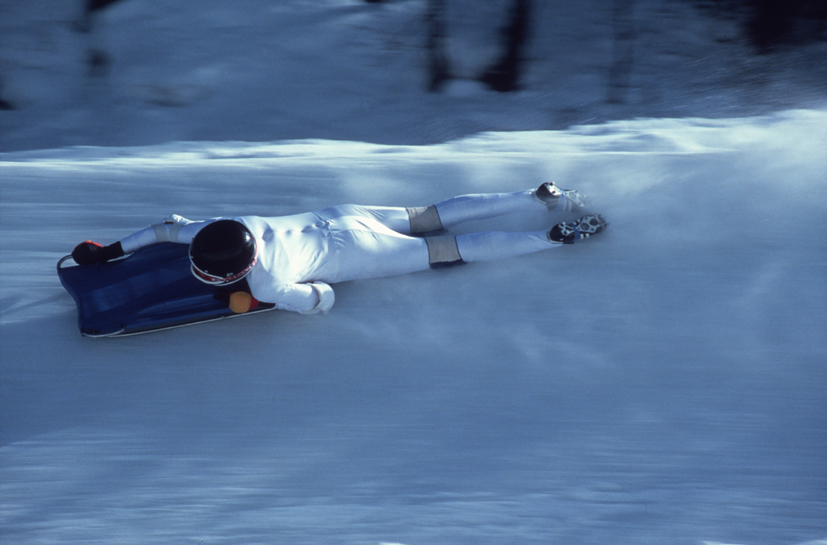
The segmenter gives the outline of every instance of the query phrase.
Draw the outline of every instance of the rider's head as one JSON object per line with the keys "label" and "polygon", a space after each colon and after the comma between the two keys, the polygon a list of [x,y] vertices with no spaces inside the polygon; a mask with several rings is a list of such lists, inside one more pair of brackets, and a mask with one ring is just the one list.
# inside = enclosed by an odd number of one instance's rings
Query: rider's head
{"label": "rider's head", "polygon": [[257,250],[255,238],[246,226],[236,220],[218,220],[203,227],[195,236],[190,244],[189,255],[192,267],[192,271],[196,278],[208,284],[215,285],[231,284],[245,277],[255,265],[257,256]]}

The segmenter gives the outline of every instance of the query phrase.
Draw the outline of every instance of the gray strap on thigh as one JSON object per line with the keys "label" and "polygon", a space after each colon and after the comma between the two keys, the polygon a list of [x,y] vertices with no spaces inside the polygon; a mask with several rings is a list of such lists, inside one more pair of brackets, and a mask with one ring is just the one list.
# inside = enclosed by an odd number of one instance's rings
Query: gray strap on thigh
{"label": "gray strap on thigh", "polygon": [[431,205],[426,207],[415,207],[406,209],[409,215],[410,221],[411,234],[416,235],[421,235],[443,231],[443,226],[435,205]]}
{"label": "gray strap on thigh", "polygon": [[459,252],[455,236],[440,236],[436,237],[425,237],[429,254],[429,263],[431,268],[440,268],[447,267],[464,263]]}

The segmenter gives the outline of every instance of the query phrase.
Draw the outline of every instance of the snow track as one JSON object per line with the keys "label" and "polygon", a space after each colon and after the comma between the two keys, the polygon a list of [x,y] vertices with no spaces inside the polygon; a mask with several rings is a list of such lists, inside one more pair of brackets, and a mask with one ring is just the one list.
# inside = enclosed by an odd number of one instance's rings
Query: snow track
{"label": "snow track", "polygon": [[[476,543],[796,543],[826,535],[825,481],[827,273],[827,113],[793,110],[776,116],[726,120],[642,120],[548,132],[492,133],[439,145],[399,147],[317,140],[265,143],[185,143],[133,148],[71,148],[2,154],[0,161],[3,230],[0,461],[2,539],[9,543]],[[462,193],[520,190],[549,179],[585,192],[613,223],[607,232],[582,244],[514,260],[334,286],[338,303],[328,315],[304,316],[282,312],[123,339],[83,339],[76,331],[73,303],[54,275],[54,263],[81,239],[111,242],[172,212],[196,219],[228,214],[288,214],[346,202],[414,206]],[[543,218],[514,218],[469,228],[520,228]]]}

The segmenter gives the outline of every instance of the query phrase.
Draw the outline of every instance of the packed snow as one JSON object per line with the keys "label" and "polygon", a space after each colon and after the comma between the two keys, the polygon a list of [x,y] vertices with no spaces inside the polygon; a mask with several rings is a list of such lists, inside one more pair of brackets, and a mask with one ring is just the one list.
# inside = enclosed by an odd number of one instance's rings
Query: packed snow
{"label": "packed snow", "polygon": [[[76,13],[43,11],[43,2],[5,3],[1,93],[16,109],[0,112],[0,221],[2,225],[0,305],[0,540],[5,543],[405,544],[716,544],[767,545],[827,543],[827,153],[827,110],[814,102],[819,86],[775,76],[768,87],[790,91],[779,104],[766,99],[749,114],[746,97],[766,97],[763,89],[716,86],[706,102],[701,84],[631,87],[626,105],[602,106],[598,53],[579,52],[591,68],[564,73],[562,90],[545,80],[553,68],[536,61],[523,92],[499,96],[465,80],[436,95],[425,92],[415,45],[421,2],[269,1],[174,3],[128,0],[110,7],[91,38],[68,28]],[[283,215],[348,203],[420,207],[459,194],[521,190],[551,180],[587,194],[612,225],[595,239],[520,258],[334,286],[337,303],[328,315],[275,312],[121,339],[83,339],[77,330],[75,304],[56,279],[55,262],[83,239],[111,243],[174,212],[195,220],[237,214]],[[94,37],[113,57],[110,75],[91,79],[71,64]],[[462,231],[543,228],[547,217],[542,214],[466,224]],[[675,97],[687,97],[688,116],[660,108]],[[639,52],[652,78],[665,60]],[[589,41],[603,43],[593,20]],[[480,61],[466,52],[463,67]],[[556,44],[565,37],[535,39]]]}

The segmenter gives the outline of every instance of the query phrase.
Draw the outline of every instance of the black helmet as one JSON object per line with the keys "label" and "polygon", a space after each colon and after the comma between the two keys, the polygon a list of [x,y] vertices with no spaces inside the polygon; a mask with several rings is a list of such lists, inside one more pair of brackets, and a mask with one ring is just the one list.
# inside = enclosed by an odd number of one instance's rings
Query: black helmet
{"label": "black helmet", "polygon": [[203,282],[214,285],[230,284],[239,280],[248,274],[256,262],[257,250],[255,238],[246,226],[236,220],[218,220],[203,227],[195,236],[190,245],[189,254],[193,274]]}

